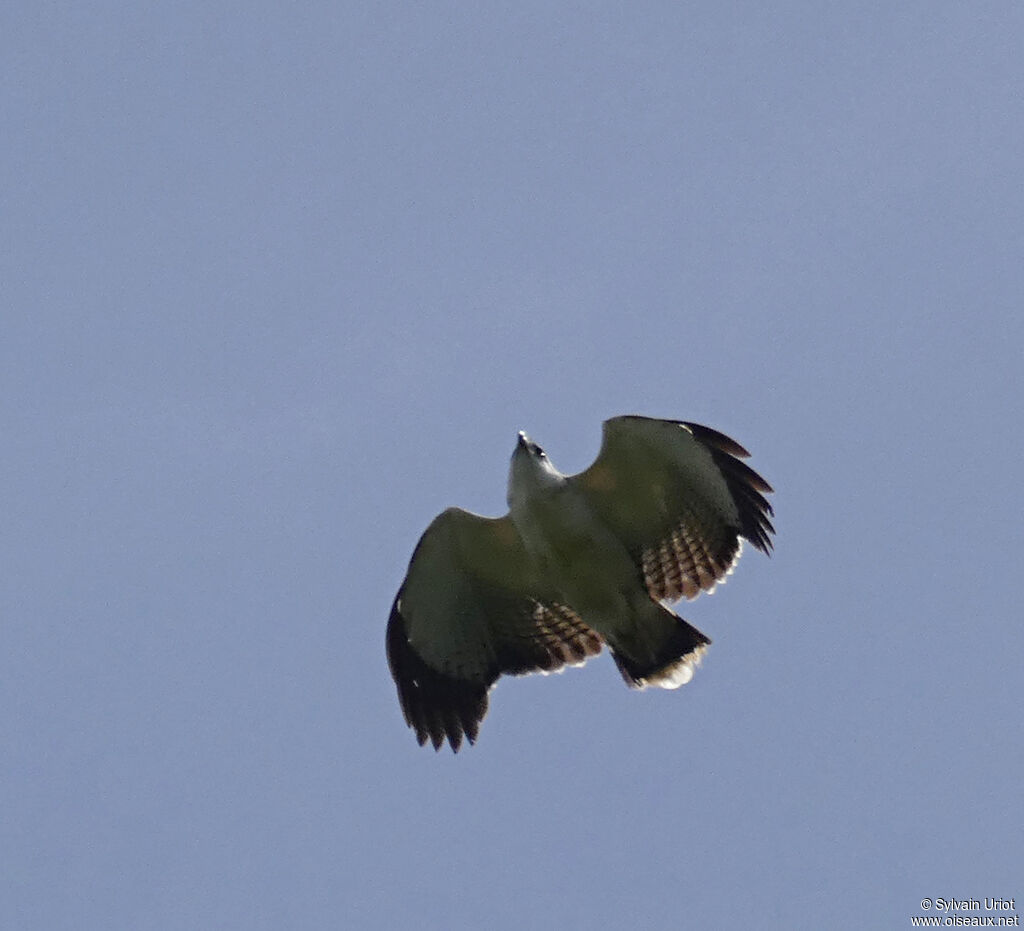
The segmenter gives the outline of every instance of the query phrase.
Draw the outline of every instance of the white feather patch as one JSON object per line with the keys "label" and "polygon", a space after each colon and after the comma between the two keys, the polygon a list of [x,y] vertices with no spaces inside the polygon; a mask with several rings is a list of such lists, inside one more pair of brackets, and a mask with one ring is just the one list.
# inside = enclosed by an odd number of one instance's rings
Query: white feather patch
{"label": "white feather patch", "polygon": [[644,688],[648,686],[671,690],[676,689],[688,683],[693,677],[695,671],[707,650],[707,645],[702,645],[692,652],[663,668],[643,681]]}

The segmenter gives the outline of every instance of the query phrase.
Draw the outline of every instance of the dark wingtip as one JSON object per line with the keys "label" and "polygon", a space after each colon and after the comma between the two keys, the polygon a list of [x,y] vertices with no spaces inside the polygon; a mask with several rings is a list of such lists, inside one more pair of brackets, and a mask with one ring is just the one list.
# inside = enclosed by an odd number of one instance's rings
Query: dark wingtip
{"label": "dark wingtip", "polygon": [[716,430],[697,424],[682,422],[697,440],[701,442],[710,450],[713,460],[721,471],[739,511],[741,525],[740,534],[765,555],[770,556],[773,549],[772,535],[775,530],[770,518],[774,513],[772,506],[762,495],[773,493],[773,488],[764,478],[740,460],[749,457],[747,450],[729,437]]}
{"label": "dark wingtip", "polygon": [[401,590],[393,603],[387,629],[386,648],[389,667],[397,688],[399,700],[406,723],[415,733],[417,741],[422,747],[429,741],[437,752],[446,740],[456,754],[462,745],[464,736],[471,746],[476,740],[480,723],[486,714],[488,703],[487,694],[489,683],[462,680],[436,671],[426,664],[409,642],[404,618],[400,609]]}

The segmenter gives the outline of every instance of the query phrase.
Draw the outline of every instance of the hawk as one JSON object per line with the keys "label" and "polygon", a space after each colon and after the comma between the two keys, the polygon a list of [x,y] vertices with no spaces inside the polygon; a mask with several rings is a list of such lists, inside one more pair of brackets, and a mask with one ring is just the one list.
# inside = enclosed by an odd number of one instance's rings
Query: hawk
{"label": "hawk", "polygon": [[589,468],[574,476],[561,475],[538,444],[521,432],[511,459],[507,494],[508,514],[491,519],[451,506],[434,519],[417,544],[404,580],[394,600],[387,629],[387,657],[405,719],[422,746],[429,739],[437,751],[446,740],[456,753],[465,739],[473,745],[488,707],[488,692],[502,674],[547,673],[582,664],[607,644],[627,685],[674,689],[688,682],[711,640],[664,604],[711,591],[732,571],[745,540],[770,556],[773,511],[764,494],[773,492],[767,481],[742,462],[748,451],[721,432],[696,424],[633,415],[606,420],[600,452]]}

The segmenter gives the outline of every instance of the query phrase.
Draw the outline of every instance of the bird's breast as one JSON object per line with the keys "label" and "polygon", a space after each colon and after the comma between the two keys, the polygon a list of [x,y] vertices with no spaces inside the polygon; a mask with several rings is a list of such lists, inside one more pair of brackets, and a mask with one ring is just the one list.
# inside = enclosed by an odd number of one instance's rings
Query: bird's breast
{"label": "bird's breast", "polygon": [[512,515],[528,552],[547,582],[578,610],[586,603],[618,597],[636,584],[637,570],[624,545],[571,488],[563,487],[546,494],[536,494]]}

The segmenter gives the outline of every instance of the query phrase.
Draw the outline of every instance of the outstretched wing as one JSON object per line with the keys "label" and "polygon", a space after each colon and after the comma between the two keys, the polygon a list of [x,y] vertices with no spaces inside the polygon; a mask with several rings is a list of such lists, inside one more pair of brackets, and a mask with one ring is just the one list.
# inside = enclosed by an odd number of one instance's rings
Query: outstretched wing
{"label": "outstretched wing", "polygon": [[616,533],[641,567],[647,587],[653,599],[672,601],[710,591],[730,572],[740,554],[742,537],[767,554],[771,551],[772,508],[763,495],[772,491],[767,481],[739,460],[750,456],[742,446],[717,431],[696,424],[632,416],[609,419],[603,426],[603,442],[598,457],[589,468],[570,479],[600,518]]}
{"label": "outstretched wing", "polygon": [[429,738],[437,750],[446,739],[456,752],[464,736],[473,744],[488,707],[487,692],[500,675],[555,671],[567,664],[579,664],[602,649],[602,641],[571,609],[550,599],[535,577],[517,529],[509,518],[486,518],[451,507],[433,521],[417,544],[406,577],[393,603],[387,634],[388,660],[407,724],[414,729],[421,746]]}

